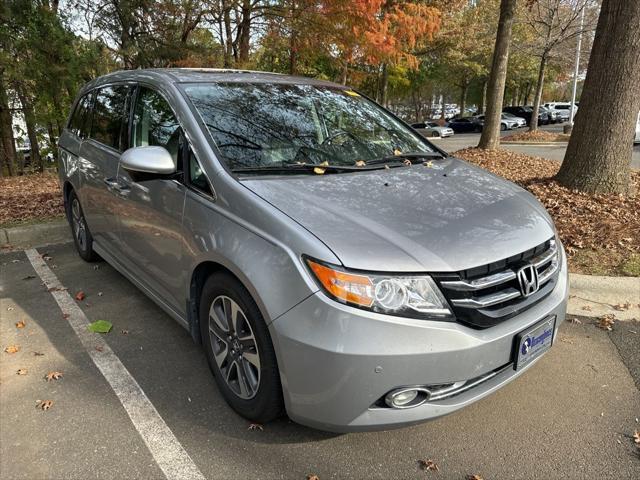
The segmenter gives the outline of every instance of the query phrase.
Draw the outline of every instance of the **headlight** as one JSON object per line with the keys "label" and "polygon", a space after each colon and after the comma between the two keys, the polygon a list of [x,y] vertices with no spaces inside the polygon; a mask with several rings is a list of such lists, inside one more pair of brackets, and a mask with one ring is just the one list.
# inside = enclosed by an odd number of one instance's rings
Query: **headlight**
{"label": "headlight", "polygon": [[430,276],[424,275],[398,275],[390,276],[386,275],[354,273],[309,259],[305,259],[309,267],[319,284],[328,295],[338,301],[358,307],[381,313],[417,318],[434,317],[442,318],[452,316],[451,312],[445,299]]}

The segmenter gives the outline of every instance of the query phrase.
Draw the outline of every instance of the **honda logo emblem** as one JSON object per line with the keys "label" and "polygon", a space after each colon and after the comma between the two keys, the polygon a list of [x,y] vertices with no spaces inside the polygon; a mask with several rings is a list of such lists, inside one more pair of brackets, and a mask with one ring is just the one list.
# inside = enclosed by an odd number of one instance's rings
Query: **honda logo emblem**
{"label": "honda logo emblem", "polygon": [[517,274],[517,278],[519,282],[521,294],[525,297],[527,297],[537,292],[539,287],[538,282],[538,273],[536,268],[532,265],[527,265],[518,270]]}

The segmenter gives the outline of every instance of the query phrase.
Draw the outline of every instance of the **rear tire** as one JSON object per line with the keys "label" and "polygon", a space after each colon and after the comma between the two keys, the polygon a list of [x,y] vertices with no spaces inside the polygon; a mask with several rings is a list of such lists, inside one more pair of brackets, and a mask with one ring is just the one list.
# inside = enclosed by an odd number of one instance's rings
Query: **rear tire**
{"label": "rear tire", "polygon": [[275,353],[267,326],[256,304],[248,292],[239,281],[228,273],[221,272],[212,274],[204,284],[199,305],[199,316],[202,341],[210,368],[219,389],[226,401],[237,413],[253,422],[264,423],[276,419],[284,412],[282,391]]}
{"label": "rear tire", "polygon": [[434,132],[436,131],[432,132],[431,133],[431,137],[433,138],[437,138],[441,136],[437,133],[439,132]]}
{"label": "rear tire", "polygon": [[502,123],[501,124],[500,130],[502,131],[506,131],[507,129],[506,124]]}
{"label": "rear tire", "polygon": [[66,207],[67,218],[70,225],[75,246],[80,257],[87,262],[94,262],[100,259],[98,255],[93,249],[93,239],[85,219],[83,211],[78,198],[74,190],[70,191]]}

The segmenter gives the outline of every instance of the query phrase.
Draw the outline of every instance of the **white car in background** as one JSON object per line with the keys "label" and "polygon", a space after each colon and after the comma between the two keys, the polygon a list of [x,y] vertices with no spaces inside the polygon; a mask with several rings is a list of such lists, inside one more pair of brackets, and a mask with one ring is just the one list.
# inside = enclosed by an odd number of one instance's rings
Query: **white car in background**
{"label": "white car in background", "polygon": [[451,127],[441,126],[434,122],[422,122],[411,124],[412,128],[425,137],[443,138],[455,135],[454,134],[454,131]]}
{"label": "white car in background", "polygon": [[[555,111],[558,119],[559,119],[563,122],[569,121],[571,113],[571,102],[552,102],[550,103],[546,103],[543,105],[551,111]],[[574,115],[578,112],[578,106],[574,105],[575,110]]]}
{"label": "white car in background", "polygon": [[637,120],[635,132],[634,143],[640,143],[640,112],[639,112]]}
{"label": "white car in background", "polygon": [[501,118],[517,122],[517,128],[526,127],[527,124],[526,119],[517,116],[510,113],[504,112],[501,114]]}

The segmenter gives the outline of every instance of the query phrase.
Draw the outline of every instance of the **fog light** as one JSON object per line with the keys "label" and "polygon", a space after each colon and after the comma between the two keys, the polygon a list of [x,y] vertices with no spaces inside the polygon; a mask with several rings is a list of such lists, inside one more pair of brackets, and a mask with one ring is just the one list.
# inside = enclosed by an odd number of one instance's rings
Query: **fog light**
{"label": "fog light", "polygon": [[[424,394],[422,391],[414,388],[397,390],[396,390],[388,394],[385,398],[385,402],[389,407],[396,408],[407,408],[412,406],[416,406],[415,401],[419,395]],[[422,400],[420,403],[425,400]]]}

